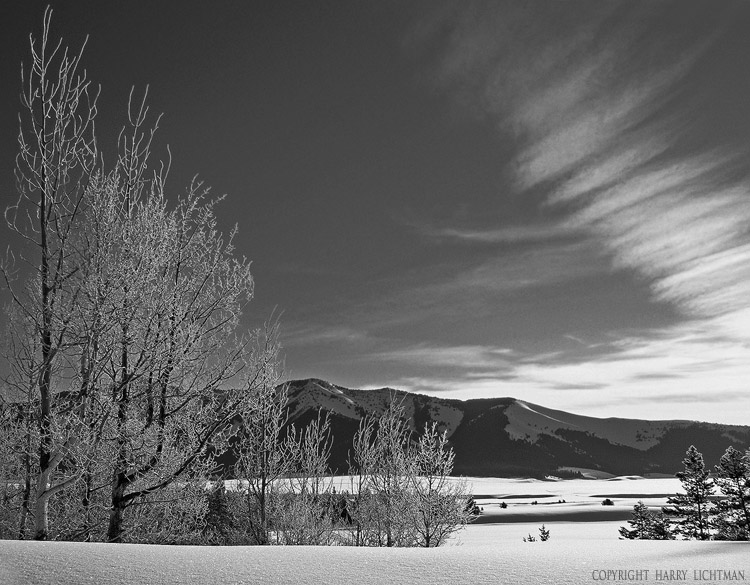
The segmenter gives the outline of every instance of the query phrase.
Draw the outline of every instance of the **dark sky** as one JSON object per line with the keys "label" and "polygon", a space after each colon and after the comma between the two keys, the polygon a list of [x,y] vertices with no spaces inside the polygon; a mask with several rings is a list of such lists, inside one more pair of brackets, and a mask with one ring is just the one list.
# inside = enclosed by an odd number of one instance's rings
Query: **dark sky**
{"label": "dark sky", "polygon": [[[750,115],[750,2],[555,0],[499,2],[294,1],[202,2],[184,1],[53,2],[53,33],[76,49],[89,34],[83,61],[93,82],[102,86],[97,127],[105,154],[112,151],[132,86],[141,92],[148,84],[152,111],[163,113],[155,154],[173,153],[170,189],[179,193],[196,173],[226,199],[217,210],[224,229],[239,224],[238,252],[253,260],[257,296],[245,317],[248,327],[259,324],[277,307],[281,311],[287,378],[318,377],[355,388],[389,386],[450,397],[509,396],[590,415],[696,419],[746,424],[750,405],[750,194],[748,178]],[[20,61],[28,56],[28,33],[40,31],[45,2],[3,2],[2,83],[0,90],[0,188],[4,205],[12,201]]]}

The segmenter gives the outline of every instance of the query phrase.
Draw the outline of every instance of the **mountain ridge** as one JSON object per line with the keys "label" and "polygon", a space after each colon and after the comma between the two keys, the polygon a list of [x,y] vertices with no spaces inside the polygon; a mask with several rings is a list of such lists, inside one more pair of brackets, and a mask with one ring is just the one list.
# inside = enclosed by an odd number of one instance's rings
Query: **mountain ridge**
{"label": "mountain ridge", "polygon": [[712,467],[730,444],[741,451],[750,447],[750,426],[732,425],[685,420],[657,420],[592,417],[549,408],[524,400],[506,397],[461,400],[413,393],[388,387],[366,390],[347,388],[316,378],[287,381],[289,423],[305,424],[320,412],[329,414],[333,439],[331,469],[345,474],[351,440],[363,417],[381,415],[393,398],[400,401],[411,430],[418,434],[427,422],[436,421],[441,431],[445,431],[456,455],[454,473],[477,476],[538,476],[570,474],[569,469],[583,468],[616,475],[672,474],[681,469],[681,462],[687,448],[693,443],[703,453],[707,466]]}

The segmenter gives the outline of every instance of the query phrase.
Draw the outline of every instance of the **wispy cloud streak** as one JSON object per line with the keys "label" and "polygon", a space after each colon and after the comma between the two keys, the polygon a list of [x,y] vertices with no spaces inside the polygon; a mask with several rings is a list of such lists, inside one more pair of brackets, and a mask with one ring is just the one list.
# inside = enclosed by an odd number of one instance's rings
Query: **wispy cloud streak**
{"label": "wispy cloud streak", "polygon": [[[475,102],[499,121],[501,127],[515,135],[519,149],[513,165],[518,190],[546,190],[548,203],[572,211],[562,228],[589,232],[611,256],[616,268],[634,269],[650,280],[655,299],[672,302],[691,316],[718,316],[750,306],[750,188],[746,177],[737,173],[738,161],[750,154],[744,144],[707,144],[690,152],[681,145],[692,131],[690,120],[696,112],[684,107],[697,61],[709,51],[722,30],[719,24],[700,27],[700,9],[689,15],[692,29],[655,35],[649,28],[662,16],[662,5],[608,3],[597,10],[583,2],[586,18],[576,21],[562,17],[555,9],[534,11],[506,5],[467,10],[452,30],[442,79],[449,87],[473,90],[479,97]],[[543,38],[552,18],[562,18],[560,33]],[[489,238],[492,231],[474,236]]]}
{"label": "wispy cloud streak", "polygon": [[541,243],[551,240],[569,238],[581,234],[574,226],[558,223],[547,223],[545,224],[523,225],[511,225],[490,229],[439,227],[423,224],[413,225],[422,235],[440,240],[451,240],[471,243],[494,244],[518,244]]}
{"label": "wispy cloud streak", "polygon": [[[420,346],[402,347],[396,352],[382,355],[387,359],[402,360],[421,366],[409,374],[387,380],[388,385],[425,393],[457,398],[505,396],[521,397],[552,407],[604,417],[612,416],[614,407],[617,416],[640,418],[718,419],[735,424],[746,424],[745,413],[748,401],[745,382],[750,374],[750,362],[747,358],[748,348],[723,335],[723,329],[710,323],[692,323],[644,336],[624,336],[614,342],[615,347],[599,357],[580,361],[564,355],[523,355],[513,351],[502,353],[485,346],[437,347]],[[655,415],[651,404],[659,402],[660,412]],[[706,402],[712,402],[709,415],[705,407]],[[446,368],[437,367],[444,359]]]}
{"label": "wispy cloud streak", "polygon": [[[742,392],[750,372],[750,192],[748,125],[750,117],[750,86],[736,57],[749,47],[743,39],[750,8],[738,1],[712,4],[668,0],[661,2],[579,0],[566,2],[455,2],[425,23],[414,38],[441,55],[436,82],[498,130],[501,141],[513,152],[512,159],[498,162],[512,179],[499,197],[515,210],[520,199],[539,212],[523,217],[546,218],[547,223],[512,225],[513,217],[480,217],[481,226],[415,226],[422,234],[449,244],[472,244],[479,253],[494,249],[497,255],[460,272],[456,279],[422,289],[438,300],[454,298],[461,283],[470,291],[519,297],[540,283],[562,294],[589,290],[595,299],[597,276],[606,268],[636,289],[646,282],[655,308],[669,306],[670,319],[640,331],[598,330],[596,340],[611,336],[602,348],[587,347],[574,327],[560,338],[576,344],[577,351],[550,343],[545,354],[510,353],[500,367],[455,368],[455,376],[425,372],[392,380],[414,390],[446,392],[455,396],[529,396],[543,404],[591,411],[598,403],[606,416],[615,404],[631,417],[654,396],[674,410],[670,415],[693,419],[711,395],[725,420],[740,420],[734,413],[750,403]],[[467,362],[488,364],[493,359],[478,345],[463,346]],[[425,363],[426,346],[407,353],[414,362]],[[642,303],[610,308],[614,314],[646,306]],[[575,280],[579,288],[564,286]]]}

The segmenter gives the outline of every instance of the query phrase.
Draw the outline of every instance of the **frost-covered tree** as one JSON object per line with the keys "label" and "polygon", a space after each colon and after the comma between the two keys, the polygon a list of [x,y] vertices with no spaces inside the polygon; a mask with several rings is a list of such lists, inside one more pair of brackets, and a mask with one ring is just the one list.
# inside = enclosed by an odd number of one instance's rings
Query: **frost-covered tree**
{"label": "frost-covered tree", "polygon": [[0,539],[25,538],[27,530],[32,475],[31,471],[32,457],[28,443],[32,442],[31,433],[34,427],[30,428],[28,414],[10,405],[0,404]]}
{"label": "frost-covered tree", "polygon": [[628,522],[630,529],[624,527],[620,527],[619,532],[622,538],[627,539],[654,540],[670,540],[675,538],[670,529],[670,521],[662,511],[652,512],[642,501],[638,501],[633,508],[632,517]]}
{"label": "frost-covered tree", "polygon": [[[169,487],[178,482],[202,482],[213,468],[212,453],[221,451],[236,428],[231,421],[250,409],[258,387],[275,378],[278,345],[273,325],[262,332],[241,333],[240,318],[254,291],[249,261],[237,257],[233,246],[234,231],[227,235],[218,230],[213,201],[201,183],[194,181],[183,196],[167,195],[164,173],[148,174],[152,130],[144,126],[148,109],[144,99],[138,107],[129,107],[129,123],[121,137],[120,156],[113,170],[95,175],[90,184],[77,240],[81,262],[79,299],[70,322],[78,343],[71,348],[80,363],[78,400],[92,402],[104,410],[106,424],[93,425],[101,444],[112,449],[104,462],[109,478],[109,518],[106,539],[117,543],[137,529],[126,525],[124,515],[130,506],[139,505],[139,518],[161,500],[156,492],[178,494]],[[198,490],[184,490],[184,494],[200,495]]]}
{"label": "frost-covered tree", "polygon": [[98,156],[93,128],[96,100],[89,97],[89,82],[79,68],[80,57],[49,41],[51,10],[46,10],[41,41],[32,41],[31,67],[24,69],[21,124],[16,170],[19,198],[6,212],[7,225],[26,242],[17,255],[31,267],[28,277],[14,278],[12,263],[1,267],[12,296],[13,331],[10,353],[9,398],[26,413],[17,420],[33,420],[33,429],[10,420],[19,429],[11,440],[22,447],[14,464],[30,481],[21,498],[19,525],[23,533],[26,518],[34,517],[34,537],[146,541],[152,533],[162,542],[175,542],[175,535],[198,532],[205,512],[205,481],[215,466],[215,454],[222,451],[237,428],[231,421],[252,411],[258,388],[277,380],[278,346],[275,324],[262,331],[242,332],[240,318],[255,289],[248,260],[238,256],[232,244],[236,229],[227,234],[218,228],[214,201],[200,182],[194,180],[183,195],[167,193],[165,165],[150,165],[151,142],[159,119],[149,127],[146,100],[129,103],[127,124],[120,136],[119,153],[109,170]]}
{"label": "frost-covered tree", "polygon": [[449,477],[453,468],[454,455],[445,433],[440,432],[436,424],[428,424],[419,440],[412,441],[412,432],[407,422],[403,405],[391,399],[387,408],[379,417],[367,417],[362,421],[354,439],[350,472],[358,481],[348,510],[355,527],[355,544],[367,546],[414,546],[433,547],[441,545],[453,533],[461,528],[470,520],[472,510],[466,505],[471,496],[464,481]]}
{"label": "frost-covered tree", "polygon": [[716,475],[715,482],[723,497],[716,502],[715,512],[716,516],[717,538],[732,540],[750,540],[750,450],[744,454],[730,446],[725,452],[716,468]]}
{"label": "frost-covered tree", "polygon": [[667,499],[668,506],[663,508],[665,515],[677,517],[674,527],[677,533],[688,539],[696,538],[702,540],[706,540],[710,538],[711,517],[710,498],[714,490],[714,482],[709,476],[709,472],[705,467],[702,455],[692,444],[686,453],[686,457],[683,461],[684,471],[678,472],[676,476],[681,482],[685,494],[678,494]]}
{"label": "frost-covered tree", "polygon": [[359,529],[359,544],[373,546],[412,546],[415,542],[413,529],[410,525],[410,488],[413,482],[410,452],[411,431],[405,419],[403,405],[391,399],[387,408],[378,418],[368,417],[363,419],[354,437],[353,452],[354,471],[362,480],[358,488],[358,497],[354,502],[352,515]]}
{"label": "frost-covered tree", "polygon": [[287,386],[275,386],[276,377],[268,379],[256,389],[254,398],[249,407],[242,415],[240,426],[232,446],[236,461],[233,472],[238,482],[238,490],[244,504],[241,511],[240,528],[244,531],[246,540],[253,544],[269,544],[269,539],[271,510],[279,490],[279,479],[289,475],[292,465],[292,459],[287,442],[283,441],[282,432],[287,421]]}
{"label": "frost-covered tree", "polygon": [[309,545],[322,545],[333,544],[336,540],[333,530],[338,519],[335,514],[332,480],[328,467],[331,445],[330,419],[320,414],[303,429],[299,430],[294,426],[290,427],[286,440],[291,466],[290,476],[284,481],[283,492],[276,499],[274,509],[274,518],[278,542],[282,544]]}
{"label": "frost-covered tree", "polygon": [[15,280],[16,263],[3,264],[2,272],[12,298],[13,308],[29,337],[16,339],[10,357],[11,367],[25,374],[13,384],[29,383],[21,392],[21,398],[33,408],[36,427],[31,448],[34,455],[34,488],[25,504],[30,506],[33,499],[34,537],[46,540],[49,532],[49,505],[51,498],[79,479],[77,470],[61,465],[73,449],[86,443],[84,428],[66,399],[60,399],[55,377],[65,365],[65,352],[70,343],[70,320],[79,290],[76,256],[71,242],[78,229],[88,183],[97,161],[96,141],[93,132],[93,122],[96,112],[96,95],[89,92],[90,83],[80,65],[82,51],[75,53],[50,38],[51,8],[46,8],[41,38],[30,37],[31,61],[22,71],[21,113],[16,164],[17,201],[5,213],[9,228],[19,236],[22,242],[16,250],[16,257],[30,274],[28,278]]}
{"label": "frost-covered tree", "polygon": [[450,535],[464,527],[470,521],[471,513],[467,508],[467,501],[471,497],[465,480],[450,477],[453,469],[454,453],[449,445],[446,432],[439,432],[436,423],[429,424],[412,451],[410,474],[412,479],[413,501],[408,511],[417,539],[417,545],[427,548],[441,546]]}

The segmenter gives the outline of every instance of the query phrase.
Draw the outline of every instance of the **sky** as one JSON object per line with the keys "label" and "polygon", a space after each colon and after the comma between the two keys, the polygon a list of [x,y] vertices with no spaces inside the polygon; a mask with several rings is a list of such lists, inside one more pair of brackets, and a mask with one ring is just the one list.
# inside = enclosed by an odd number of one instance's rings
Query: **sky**
{"label": "sky", "polygon": [[[255,327],[275,312],[280,315],[286,379],[315,377],[352,388],[392,387],[449,398],[510,397],[591,416],[700,420],[748,425],[750,410],[750,45],[750,3],[743,0],[636,0],[420,1],[159,1],[106,2],[53,0],[53,34],[77,49],[88,35],[83,62],[93,83],[101,85],[97,131],[106,154],[125,119],[129,91],[149,89],[151,112],[163,114],[154,150],[157,156],[173,155],[168,188],[181,193],[195,174],[226,198],[216,210],[223,230],[238,224],[237,252],[252,260],[257,292],[245,315],[245,326]],[[45,2],[12,0],[2,3],[0,114],[0,205],[13,202],[20,62],[28,59],[28,33],[40,31]],[[0,245],[15,245],[6,229],[0,229]]]}

